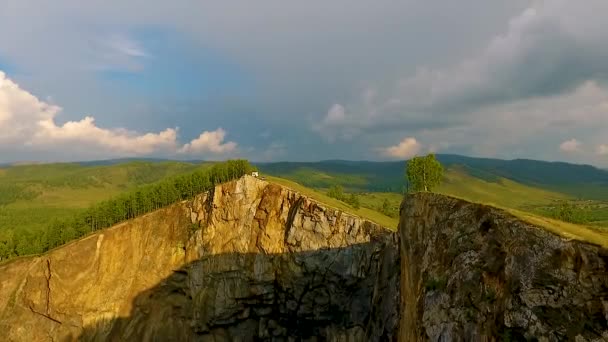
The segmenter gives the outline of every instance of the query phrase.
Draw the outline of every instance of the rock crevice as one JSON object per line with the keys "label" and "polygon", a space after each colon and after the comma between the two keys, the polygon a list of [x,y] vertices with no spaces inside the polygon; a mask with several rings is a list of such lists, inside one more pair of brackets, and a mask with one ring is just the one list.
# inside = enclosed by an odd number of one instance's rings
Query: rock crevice
{"label": "rock crevice", "polygon": [[[9,341],[83,340],[88,341],[223,341],[285,340],[381,341],[397,339],[398,309],[398,239],[395,234],[373,223],[328,209],[294,191],[250,177],[218,186],[211,194],[206,194],[130,221],[57,249],[42,257],[27,258],[0,266],[0,329]],[[26,281],[26,286],[19,288],[20,279]]]}

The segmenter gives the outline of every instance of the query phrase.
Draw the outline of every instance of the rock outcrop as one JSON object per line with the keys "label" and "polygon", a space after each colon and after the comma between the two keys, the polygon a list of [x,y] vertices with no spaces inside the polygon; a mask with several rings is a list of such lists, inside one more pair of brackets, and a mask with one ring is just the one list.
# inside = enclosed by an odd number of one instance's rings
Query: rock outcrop
{"label": "rock outcrop", "polygon": [[289,189],[248,176],[217,187],[211,192],[99,232],[38,257],[22,258],[0,265],[0,341],[410,341],[608,341],[608,251],[600,247],[563,238],[520,221],[497,209],[434,194],[419,194],[406,197],[401,208],[399,231],[395,233],[357,217],[327,208]]}
{"label": "rock outcrop", "polygon": [[576,241],[568,241],[544,230],[528,225],[497,209],[443,196],[430,194],[419,194],[406,198],[402,204],[400,225],[402,265],[401,284],[401,341],[412,341],[608,341],[608,249]]}
{"label": "rock outcrop", "polygon": [[399,279],[398,239],[395,234],[368,221],[323,207],[311,200],[285,188],[247,176],[239,180],[216,187],[215,191],[102,231],[41,256],[21,259],[0,266],[0,341],[223,341],[284,340],[383,341],[396,339],[398,325]]}

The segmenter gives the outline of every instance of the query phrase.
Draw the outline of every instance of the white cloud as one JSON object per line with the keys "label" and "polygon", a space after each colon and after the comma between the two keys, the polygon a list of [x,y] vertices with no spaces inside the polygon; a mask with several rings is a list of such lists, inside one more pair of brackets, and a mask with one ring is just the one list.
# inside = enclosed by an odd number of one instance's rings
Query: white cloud
{"label": "white cloud", "polygon": [[581,146],[582,144],[575,138],[565,141],[560,144],[560,150],[563,152],[581,152]]}
{"label": "white cloud", "polygon": [[604,144],[600,145],[599,145],[597,149],[597,154],[602,155],[608,155],[608,145]]}
{"label": "white cloud", "polygon": [[[3,58],[32,75],[28,87],[42,93],[53,92],[56,98],[79,97],[79,107],[90,103],[85,94],[93,87],[74,82],[74,69],[87,62],[128,70],[140,68],[144,54],[153,54],[157,32],[167,33],[193,47],[176,53],[210,52],[233,62],[247,72],[256,83],[256,104],[260,114],[299,127],[306,113],[318,113],[318,118],[305,123],[328,140],[362,138],[345,145],[347,149],[364,149],[379,135],[414,136],[424,141],[447,141],[455,153],[467,153],[473,149],[503,155],[519,150],[530,151],[530,156],[560,155],[555,143],[565,136],[584,137],[588,147],[606,143],[606,110],[601,114],[593,87],[604,91],[600,81],[582,91],[578,88],[583,82],[607,75],[607,33],[605,20],[608,4],[605,0],[545,0],[541,1],[517,0],[497,2],[473,0],[447,5],[439,2],[401,1],[356,2],[341,0],[319,3],[305,2],[260,1],[254,5],[240,1],[248,10],[235,13],[234,5],[222,2],[193,2],[180,7],[159,1],[90,1],[84,6],[72,6],[70,1],[39,3],[28,0],[6,0],[10,11],[0,11],[0,43]],[[146,46],[139,44],[129,33],[144,33]],[[316,158],[321,142],[315,142],[307,158]],[[591,95],[593,105],[579,100],[584,92]],[[287,16],[268,16],[277,7]],[[111,32],[123,32],[123,37],[106,35],[108,27]],[[374,82],[361,91],[358,87],[365,81]],[[341,111],[332,111],[332,103],[340,103]],[[68,93],[79,84],[79,96]],[[440,22],[428,21],[431,16],[443,18]],[[60,88],[67,89],[64,94],[57,93]],[[553,105],[562,102],[567,108]],[[418,72],[412,68],[424,65]],[[362,93],[357,101],[356,90]],[[116,43],[102,44],[113,39]],[[81,20],[64,20],[75,17]]]}
{"label": "white cloud", "polygon": [[237,148],[237,144],[231,141],[225,142],[224,141],[227,132],[221,128],[219,128],[214,131],[206,131],[201,133],[199,137],[193,140],[179,149],[179,153],[203,153],[210,152],[216,154],[222,154],[234,152]]}
{"label": "white cloud", "polygon": [[[608,69],[608,31],[605,27],[603,13],[608,12],[608,2],[601,0],[591,0],[584,3],[561,0],[536,1],[509,22],[507,30],[491,39],[478,53],[444,68],[422,67],[409,76],[369,85],[358,99],[342,105],[347,109],[348,119],[333,127],[334,136],[341,136],[341,132],[349,132],[352,139],[355,134],[386,134],[391,132],[415,136],[426,141],[445,141],[457,151],[469,151],[477,154],[510,157],[518,151],[529,157],[560,158],[548,142],[571,132],[585,136],[586,143],[597,144],[602,137],[608,135],[608,89],[604,86]],[[571,143],[563,147],[572,149],[581,147]],[[585,154],[586,161],[593,162],[592,154]]]}
{"label": "white cloud", "polygon": [[34,133],[37,128],[37,123],[46,120],[52,120],[60,110],[60,108],[41,101],[31,94],[23,90],[15,83],[6,77],[7,76],[0,70],[0,146],[15,143],[21,140],[25,137],[29,137]]}
{"label": "white cloud", "polygon": [[[178,150],[177,135],[177,129],[169,128],[157,133],[140,133],[122,128],[108,129],[97,126],[93,117],[88,116],[78,121],[69,121],[59,125],[55,122],[57,115],[62,111],[60,107],[47,104],[21,88],[0,71],[0,149],[10,149],[14,147],[23,147],[36,150],[61,150],[68,154],[72,151],[88,150],[92,156],[102,151],[106,155],[142,155],[158,152],[174,153]],[[233,152],[237,145],[233,142],[222,143],[226,134],[224,130],[220,128],[215,131],[202,133],[198,138],[180,148],[179,151],[200,153],[207,152],[218,154]]]}
{"label": "white cloud", "polygon": [[158,133],[149,133],[141,134],[123,129],[107,129],[101,128],[95,125],[95,118],[88,116],[79,121],[70,121],[60,126],[56,125],[53,119],[43,120],[38,122],[38,129],[27,143],[28,145],[43,146],[75,143],[88,145],[94,147],[98,147],[121,154],[147,154],[164,149],[168,150],[175,149],[177,136],[177,130],[170,128]]}
{"label": "white cloud", "polygon": [[[478,110],[467,114],[463,124],[436,128],[414,132],[422,141],[447,141],[451,148],[469,149],[476,155],[506,157],[506,158],[542,156],[543,159],[560,159],[564,157],[550,142],[559,139],[565,135],[584,136],[586,145],[598,146],[608,134],[608,107],[608,90],[593,82],[587,82],[571,93],[557,96],[529,99]],[[569,157],[583,158],[575,160],[591,163],[599,162],[593,154],[583,153],[581,142],[581,153],[570,154]],[[571,142],[569,148],[577,144]]]}
{"label": "white cloud", "polygon": [[382,154],[388,157],[394,158],[407,159],[412,157],[416,155],[420,151],[422,147],[420,143],[416,139],[412,137],[405,137],[399,144],[381,149]]}
{"label": "white cloud", "polygon": [[346,118],[345,109],[342,105],[338,104],[334,104],[329,110],[324,120],[324,124],[334,124],[343,122]]}

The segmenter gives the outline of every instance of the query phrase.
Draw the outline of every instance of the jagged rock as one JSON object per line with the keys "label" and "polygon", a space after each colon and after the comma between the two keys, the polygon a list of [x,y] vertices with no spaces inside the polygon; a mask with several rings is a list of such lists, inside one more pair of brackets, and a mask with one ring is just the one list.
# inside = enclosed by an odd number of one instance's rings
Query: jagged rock
{"label": "jagged rock", "polygon": [[565,239],[520,221],[500,210],[434,194],[421,194],[405,197],[398,234],[361,219],[323,206],[289,189],[248,176],[217,187],[214,191],[96,233],[38,257],[22,258],[0,265],[0,341],[442,341],[495,341],[518,340],[559,341],[608,341],[608,251],[600,247]]}
{"label": "jagged rock", "polygon": [[402,204],[400,225],[402,265],[401,292],[402,303],[401,334],[404,341],[482,341],[505,340],[572,341],[608,341],[608,251],[601,247],[575,241],[566,241],[561,237],[522,222],[500,210],[430,193],[407,197]]}
{"label": "jagged rock", "polygon": [[11,341],[62,341],[66,340],[105,341],[199,341],[308,340],[359,341],[396,339],[398,319],[399,254],[397,236],[388,230],[356,217],[324,208],[316,202],[288,189],[248,177],[219,186],[212,192],[102,231],[41,256],[21,259],[0,266],[0,340]]}

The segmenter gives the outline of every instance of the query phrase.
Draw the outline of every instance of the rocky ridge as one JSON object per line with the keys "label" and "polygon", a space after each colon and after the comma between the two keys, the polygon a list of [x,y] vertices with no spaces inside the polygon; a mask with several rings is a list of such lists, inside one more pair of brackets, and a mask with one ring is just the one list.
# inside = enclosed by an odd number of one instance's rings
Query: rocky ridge
{"label": "rocky ridge", "polygon": [[434,194],[418,194],[406,197],[402,204],[399,228],[401,245],[401,340],[409,341],[608,341],[608,249],[577,241],[571,241],[521,221],[499,209]]}
{"label": "rocky ridge", "polygon": [[434,341],[608,341],[608,251],[601,247],[563,238],[523,222],[498,209],[434,194],[416,194],[404,198],[398,232],[392,232],[368,221],[326,207],[287,188],[248,176],[216,187],[213,191],[96,233],[38,257],[22,258],[0,265],[0,341]]}
{"label": "rocky ridge", "polygon": [[97,341],[233,341],[306,339],[311,340],[385,340],[396,338],[398,319],[398,284],[399,274],[397,238],[392,232],[360,218],[323,207],[314,201],[286,188],[247,176],[219,186],[214,191],[102,231],[38,257],[24,258],[0,266],[0,332],[7,341],[64,341],[74,340]]}

